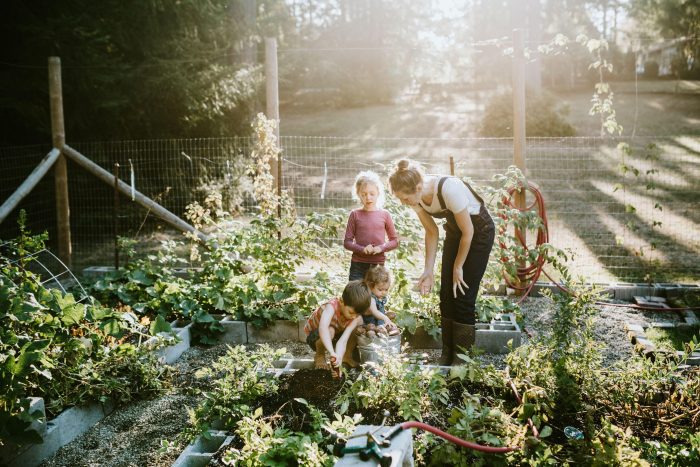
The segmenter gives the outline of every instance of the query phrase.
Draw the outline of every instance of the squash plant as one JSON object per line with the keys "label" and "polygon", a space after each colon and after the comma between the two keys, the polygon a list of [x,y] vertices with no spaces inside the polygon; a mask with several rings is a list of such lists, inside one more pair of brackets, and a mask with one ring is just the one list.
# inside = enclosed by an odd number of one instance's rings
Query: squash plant
{"label": "squash plant", "polygon": [[126,321],[121,313],[89,302],[80,303],[70,294],[43,286],[40,278],[27,269],[28,263],[34,260],[34,253],[41,250],[46,236],[32,236],[25,230],[22,215],[20,221],[20,238],[4,244],[11,252],[0,258],[0,445],[7,442],[22,443],[40,441],[37,433],[26,429],[40,414],[28,412],[30,397],[44,397],[47,413],[55,415],[66,407],[96,400],[126,401],[139,396],[148,396],[162,387],[161,370],[153,356],[123,340],[140,332],[139,328]]}
{"label": "squash plant", "polygon": [[[328,275],[321,272],[313,281],[303,284],[296,283],[295,271],[304,261],[328,254],[332,250],[320,246],[323,238],[336,238],[344,220],[340,212],[312,213],[303,218],[297,217],[291,197],[284,191],[280,197],[273,188],[269,165],[271,158],[278,153],[270,121],[260,115],[254,124],[256,141],[248,174],[252,176],[258,205],[249,224],[236,223],[223,208],[220,193],[208,193],[201,205],[196,202],[187,207],[187,217],[195,228],[207,233],[209,240],[203,243],[195,236],[186,234],[190,242],[189,259],[176,252],[185,248],[185,241],[164,242],[160,251],[140,260],[133,260],[125,267],[95,282],[89,290],[99,299],[116,306],[126,306],[137,313],[153,320],[160,316],[163,322],[175,319],[187,319],[194,323],[194,333],[205,344],[221,327],[213,316],[217,314],[230,314],[236,319],[250,322],[259,327],[277,319],[297,320],[308,316],[321,301],[333,295]],[[175,274],[177,268],[186,265],[195,266],[184,278]]]}

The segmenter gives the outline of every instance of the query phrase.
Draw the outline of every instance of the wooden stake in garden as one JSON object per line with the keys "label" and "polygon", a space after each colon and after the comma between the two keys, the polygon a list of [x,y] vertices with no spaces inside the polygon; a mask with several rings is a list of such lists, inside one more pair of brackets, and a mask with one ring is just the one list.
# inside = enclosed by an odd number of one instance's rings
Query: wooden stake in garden
{"label": "wooden stake in garden", "polygon": [[[513,29],[513,36],[512,82],[513,94],[513,164],[519,168],[524,175],[526,167],[526,117],[525,84],[526,71],[525,66],[523,29]],[[526,190],[514,194],[515,205],[521,210],[525,208],[526,199]],[[516,229],[515,236],[520,235],[524,242],[526,242],[526,231],[520,231]]]}
{"label": "wooden stake in garden", "polygon": [[119,231],[119,203],[120,199],[119,192],[119,172],[120,166],[118,162],[116,162],[113,167],[114,183],[114,198],[113,221],[114,249],[114,264],[115,270],[119,270],[119,243],[118,239]]}
{"label": "wooden stake in garden", "polygon": [[[280,148],[280,137],[279,126],[280,122],[279,111],[279,97],[278,74],[277,49],[277,43],[275,38],[265,38],[265,66],[266,88],[266,110],[267,118],[275,121],[275,135],[277,147]],[[273,175],[278,198],[281,199],[281,154],[277,153],[277,161],[270,160],[270,171]],[[281,218],[281,207],[278,201],[277,214]]]}
{"label": "wooden stake in garden", "polygon": [[[70,269],[72,261],[72,249],[70,223],[70,214],[68,184],[67,164],[65,155],[61,154],[55,163],[54,168],[57,226],[58,256]],[[62,97],[61,64],[59,57],[49,57],[48,61],[49,77],[49,87],[52,139],[53,147],[62,151],[65,144],[65,133]]]}

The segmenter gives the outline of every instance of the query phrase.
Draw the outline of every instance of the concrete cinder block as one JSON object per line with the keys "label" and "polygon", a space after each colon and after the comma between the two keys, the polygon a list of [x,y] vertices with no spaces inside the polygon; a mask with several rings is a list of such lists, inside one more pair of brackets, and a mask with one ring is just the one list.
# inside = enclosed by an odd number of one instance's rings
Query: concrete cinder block
{"label": "concrete cinder block", "polygon": [[603,298],[615,298],[615,290],[612,284],[604,283],[593,283],[592,286],[596,288],[596,290],[600,293]]}
{"label": "concrete cinder block", "polygon": [[632,300],[634,296],[639,296],[643,297],[648,296],[653,296],[657,295],[657,291],[654,287],[647,284],[639,283],[641,284],[627,283],[615,283],[611,286],[614,288],[614,298],[620,300]]}
{"label": "concrete cinder block", "polygon": [[172,467],[203,467],[208,465],[214,454],[219,450],[229,445],[233,441],[233,436],[227,436],[226,432],[222,431],[210,431],[208,437],[199,436],[192,444],[188,445],[172,465]]}
{"label": "concrete cinder block", "polygon": [[[84,268],[81,272],[83,277],[88,278],[98,278],[106,275],[115,271],[115,268],[112,266],[89,266],[91,267]],[[202,268],[176,268],[172,270],[175,277],[185,278],[189,277],[193,273],[197,273],[202,271]]]}
{"label": "concrete cinder block", "polygon": [[39,397],[31,397],[30,400],[29,413],[33,414],[38,411],[40,415],[39,418],[31,423],[28,429],[36,431],[40,436],[44,436],[47,430],[47,424],[44,399]]}
{"label": "concrete cinder block", "polygon": [[625,323],[625,329],[629,332],[633,332],[639,334],[644,334],[644,327],[640,325],[636,324],[629,323]]}
{"label": "concrete cinder block", "polygon": [[515,319],[515,315],[509,313],[496,316],[487,326],[482,326],[477,325],[475,343],[475,347],[483,350],[488,353],[496,353],[500,354],[509,352],[508,343],[511,342],[513,348],[521,346],[522,340],[521,330]]}
{"label": "concrete cinder block", "polygon": [[634,294],[635,290],[633,284],[623,283],[614,283],[613,286],[614,294],[614,298],[620,300],[631,300]]}
{"label": "concrete cinder block", "polygon": [[644,353],[655,350],[656,346],[649,340],[645,337],[639,337],[639,335],[636,339],[635,348],[639,351]]}
{"label": "concrete cinder block", "polygon": [[273,368],[277,369],[286,370],[309,369],[314,369],[314,363],[313,359],[282,358],[273,362]]}
{"label": "concrete cinder block", "polygon": [[[696,366],[700,366],[700,352],[693,352],[686,360],[685,364]],[[684,352],[678,352],[682,355],[679,356],[682,356]]]}
{"label": "concrete cinder block", "polygon": [[248,343],[257,343],[272,342],[284,340],[288,340],[299,341],[299,328],[298,323],[290,320],[277,320],[272,322],[270,326],[263,328],[257,328],[250,323],[246,323]]}
{"label": "concrete cinder block", "polygon": [[[31,423],[27,429],[27,431],[31,430],[36,431],[39,436],[45,437],[48,425],[46,419],[44,399],[39,397],[30,397],[28,412],[32,415],[39,411],[39,418]],[[18,446],[11,442],[6,442],[0,446],[0,465],[9,465],[17,458],[28,450],[32,448],[32,445],[26,446]]]}
{"label": "concrete cinder block", "polygon": [[672,322],[663,322],[659,321],[661,322],[655,322],[651,323],[650,327],[655,328],[659,328],[668,329],[676,327],[676,324]]}
{"label": "concrete cinder block", "polygon": [[233,320],[230,316],[226,316],[218,322],[223,328],[223,333],[217,335],[215,338],[218,343],[239,344],[243,344],[247,343],[247,327],[245,322]]}
{"label": "concrete cinder block", "polygon": [[512,341],[513,348],[521,346],[521,335],[519,330],[515,331],[491,330],[477,330],[474,346],[488,353],[493,353],[500,354],[509,352],[508,345],[509,341]]}
{"label": "concrete cinder block", "polygon": [[[391,457],[391,467],[411,467],[414,465],[412,435],[411,430],[403,430],[391,440],[390,446],[380,448],[383,455]],[[335,463],[335,467],[373,467],[378,465],[379,461],[373,457],[366,461],[361,460],[358,453],[346,454]],[[370,425],[358,425],[352,436],[376,431],[375,437],[381,438],[381,434],[389,431],[392,427],[386,427],[379,429],[381,427]],[[366,446],[366,437],[351,438],[347,444],[347,448],[354,447]]]}
{"label": "concrete cinder block", "polygon": [[168,335],[154,336],[146,341],[144,344],[147,348],[156,348],[159,339],[165,339],[171,341],[168,345],[156,349],[155,354],[161,361],[167,364],[171,364],[177,360],[184,352],[190,348],[191,336],[191,323],[181,328],[174,326],[178,323],[173,322],[173,335]]}
{"label": "concrete cinder block", "polygon": [[633,296],[633,301],[637,304],[644,307],[650,308],[654,308],[663,309],[670,308],[665,302],[665,298],[660,297],[644,296],[638,296]]}
{"label": "concrete cinder block", "polygon": [[41,444],[35,444],[22,447],[19,451],[15,452],[13,458],[3,458],[2,462],[11,467],[32,467],[38,465],[47,458],[53,455],[56,451],[89,429],[114,410],[114,406],[111,402],[104,404],[95,403],[80,407],[73,407],[66,410],[57,417],[46,424],[46,430]]}
{"label": "concrete cinder block", "polygon": [[683,312],[683,318],[686,324],[691,325],[693,325],[700,324],[700,320],[698,320],[696,313],[691,310],[686,310],[684,311]]}
{"label": "concrete cinder block", "polygon": [[81,272],[83,277],[88,278],[98,278],[115,271],[115,268],[112,266],[89,266],[91,267],[84,268]]}
{"label": "concrete cinder block", "polygon": [[556,284],[549,282],[537,281],[533,286],[531,290],[531,296],[541,296],[543,291],[547,290],[554,293],[560,291]]}

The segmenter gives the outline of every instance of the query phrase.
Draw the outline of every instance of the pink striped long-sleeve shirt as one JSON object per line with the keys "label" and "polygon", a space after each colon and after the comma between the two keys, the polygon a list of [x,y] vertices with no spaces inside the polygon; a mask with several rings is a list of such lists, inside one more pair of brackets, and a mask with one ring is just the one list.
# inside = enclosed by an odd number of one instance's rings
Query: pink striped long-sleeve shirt
{"label": "pink striped long-sleeve shirt", "polygon": [[[373,211],[367,211],[363,209],[355,209],[350,214],[345,234],[344,247],[353,252],[352,261],[375,264],[382,264],[385,260],[385,253],[398,247],[398,236],[392,218],[388,211],[381,209]],[[382,253],[374,255],[367,255],[363,253],[363,249],[370,244],[381,248]]]}

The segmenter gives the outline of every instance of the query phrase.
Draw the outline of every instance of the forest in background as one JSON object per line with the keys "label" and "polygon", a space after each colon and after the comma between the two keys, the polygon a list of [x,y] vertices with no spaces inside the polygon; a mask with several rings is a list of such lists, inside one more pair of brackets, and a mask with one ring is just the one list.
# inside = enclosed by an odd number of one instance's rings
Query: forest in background
{"label": "forest in background", "polygon": [[[283,102],[306,101],[318,106],[350,107],[391,102],[412,86],[445,86],[449,89],[484,86],[509,80],[501,62],[507,43],[502,41],[516,26],[528,29],[531,49],[564,31],[572,39],[578,34],[605,38],[611,43],[610,58],[616,66],[610,79],[634,76],[634,62],[629,50],[665,38],[687,37],[683,50],[685,74],[698,73],[700,6],[695,2],[680,0],[533,0],[512,2],[505,0],[410,1],[352,0],[175,0],[33,1],[10,0],[3,3],[0,54],[1,118],[0,145],[35,144],[50,140],[46,57],[61,57],[67,138],[73,141],[157,138],[183,138],[243,135],[249,132],[252,114],[264,108],[263,37],[276,37],[280,55],[280,94]],[[545,87],[588,79],[590,57],[582,50],[570,50],[564,68],[561,56],[547,57],[538,71]]]}

